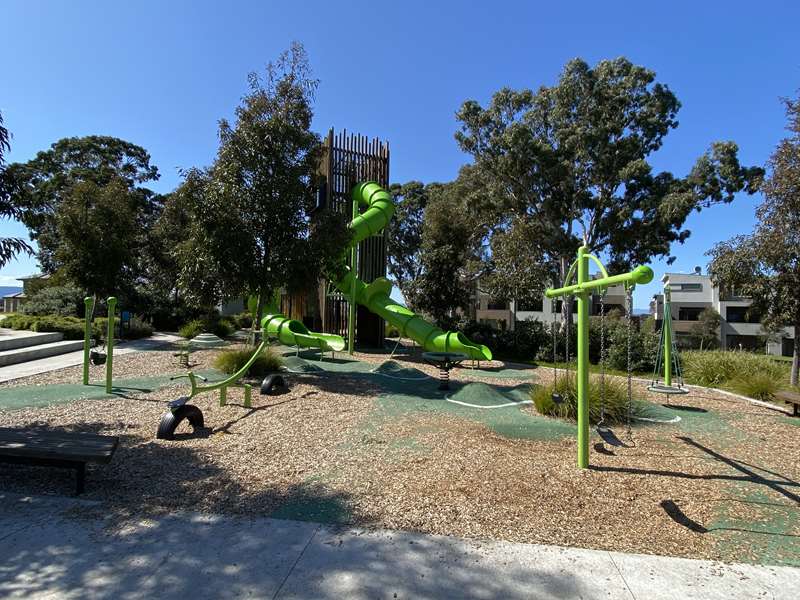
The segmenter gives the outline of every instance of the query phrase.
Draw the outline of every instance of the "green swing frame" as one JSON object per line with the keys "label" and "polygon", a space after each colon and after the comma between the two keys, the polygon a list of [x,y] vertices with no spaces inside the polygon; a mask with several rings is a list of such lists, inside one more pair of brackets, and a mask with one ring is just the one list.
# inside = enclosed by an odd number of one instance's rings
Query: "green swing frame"
{"label": "green swing frame", "polygon": [[[600,260],[590,253],[588,246],[582,245],[577,252],[577,258],[570,267],[562,287],[546,290],[545,294],[547,298],[574,296],[578,302],[577,317],[578,326],[577,337],[577,371],[578,423],[577,466],[582,469],[589,468],[589,447],[590,431],[588,397],[589,377],[589,319],[592,292],[596,290],[604,290],[613,285],[623,284],[631,291],[636,284],[645,284],[651,282],[654,275],[652,269],[646,266],[639,266],[627,273],[610,276]],[[602,276],[597,279],[591,279],[589,275],[590,261],[596,264]],[[576,283],[569,284],[574,278]]]}

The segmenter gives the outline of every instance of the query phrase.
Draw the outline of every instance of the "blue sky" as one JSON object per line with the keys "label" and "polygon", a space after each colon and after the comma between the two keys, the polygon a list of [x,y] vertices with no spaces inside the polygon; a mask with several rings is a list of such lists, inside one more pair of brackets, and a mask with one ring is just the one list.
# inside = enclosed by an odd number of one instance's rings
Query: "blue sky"
{"label": "blue sky", "polygon": [[[295,40],[304,42],[320,84],[316,105],[315,128],[321,133],[333,126],[387,139],[391,147],[391,180],[447,181],[469,159],[460,152],[452,136],[457,128],[454,113],[466,98],[485,102],[502,86],[535,88],[555,83],[562,67],[570,58],[581,57],[590,62],[621,56],[654,70],[682,101],[679,123],[653,161],[656,167],[683,175],[713,140],[736,140],[744,164],[763,164],[784,132],[784,115],[778,97],[794,95],[800,84],[800,4],[793,2],[468,2],[176,2],[55,2],[7,0],[2,5],[3,43],[0,53],[0,109],[13,136],[10,161],[25,161],[61,137],[100,134],[117,136],[146,147],[162,175],[153,188],[164,193],[179,183],[178,169],[209,164],[215,154],[217,119],[230,116],[246,88],[246,73],[260,69]],[[679,260],[669,269],[661,260],[651,263],[658,276],[666,270],[687,271],[708,261],[702,254],[716,242],[751,230],[758,197],[740,196],[732,205],[711,209],[688,219],[692,235],[686,244],[672,248]],[[14,277],[37,271],[35,260],[20,259],[0,270],[0,285],[13,285]],[[654,283],[636,292],[636,306],[643,308],[658,286]],[[0,222],[0,235],[26,235],[21,224]]]}

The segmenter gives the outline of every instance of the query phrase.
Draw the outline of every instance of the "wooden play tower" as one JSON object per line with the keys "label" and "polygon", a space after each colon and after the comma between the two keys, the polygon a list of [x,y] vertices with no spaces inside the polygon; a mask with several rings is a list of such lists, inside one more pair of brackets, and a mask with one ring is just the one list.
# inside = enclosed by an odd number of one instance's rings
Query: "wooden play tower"
{"label": "wooden play tower", "polygon": [[[324,142],[324,149],[318,172],[318,182],[325,200],[323,210],[334,210],[350,216],[352,211],[351,191],[354,185],[363,181],[374,181],[387,189],[389,185],[389,144],[376,138],[370,139],[364,136],[343,131],[336,133],[331,127]],[[283,314],[302,321],[311,328],[347,337],[349,304],[343,295],[327,282],[321,282],[316,294],[282,296],[281,309]],[[386,231],[364,240],[359,246],[357,270],[359,278],[367,284],[387,274]],[[370,348],[382,348],[385,328],[383,319],[359,305],[356,312],[355,339],[358,346]]]}

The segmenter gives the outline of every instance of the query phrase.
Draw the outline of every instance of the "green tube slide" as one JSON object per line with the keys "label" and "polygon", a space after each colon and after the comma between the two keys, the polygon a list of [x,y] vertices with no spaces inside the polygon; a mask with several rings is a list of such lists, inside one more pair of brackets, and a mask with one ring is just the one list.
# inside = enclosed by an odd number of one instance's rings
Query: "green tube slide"
{"label": "green tube slide", "polygon": [[[459,332],[445,332],[429,323],[406,307],[390,298],[392,284],[384,278],[380,278],[369,284],[363,283],[348,267],[345,275],[333,285],[352,303],[351,293],[355,290],[355,301],[381,317],[399,330],[401,335],[412,339],[427,351],[462,353],[475,360],[492,360],[492,354],[488,347],[471,342],[465,335]],[[394,212],[394,203],[389,193],[374,182],[365,182],[356,186],[353,191],[353,199],[368,209],[353,220],[350,225],[353,235],[352,243],[356,244],[385,228],[388,224]]]}
{"label": "green tube slide", "polygon": [[318,348],[324,351],[342,351],[345,347],[344,339],[337,335],[313,332],[309,331],[300,321],[289,319],[281,314],[269,314],[262,319],[261,323],[264,339],[271,337],[277,338],[283,344],[308,348]]}

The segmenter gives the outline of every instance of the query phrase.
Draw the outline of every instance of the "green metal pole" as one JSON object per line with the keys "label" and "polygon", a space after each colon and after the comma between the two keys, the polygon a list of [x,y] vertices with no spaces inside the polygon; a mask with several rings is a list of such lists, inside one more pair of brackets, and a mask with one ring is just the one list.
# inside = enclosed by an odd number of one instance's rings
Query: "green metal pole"
{"label": "green metal pole", "polygon": [[93,311],[93,305],[94,301],[92,297],[84,297],[85,311],[84,342],[83,365],[83,385],[89,385],[89,364],[90,356],[91,334],[91,318]]}
{"label": "green metal pole", "polygon": [[114,331],[115,311],[117,300],[114,296],[107,299],[108,311],[107,336],[106,384],[106,393],[112,393],[113,362]]}
{"label": "green metal pole", "polygon": [[[354,355],[354,342],[356,314],[356,284],[358,279],[357,274],[358,243],[356,241],[351,250],[351,270],[352,275],[351,279],[352,283],[351,288],[348,318],[348,354]],[[359,205],[358,200],[354,198],[352,206],[352,219],[355,220],[359,215]]]}
{"label": "green metal pole", "polygon": [[672,333],[671,329],[672,325],[671,310],[671,293],[668,281],[664,285],[664,320],[663,324],[664,332],[664,345],[663,349],[664,365],[664,386],[671,386],[672,382],[671,376],[672,354]]}
{"label": "green metal pole", "polygon": [[[578,468],[587,468],[589,464],[589,416],[588,397],[589,375],[589,307],[591,300],[591,293],[588,289],[576,293],[578,301],[578,331],[577,340],[578,352],[577,356],[578,432]],[[589,247],[583,246],[578,249],[577,281],[579,285],[589,281],[589,261],[585,256],[589,251]]]}

